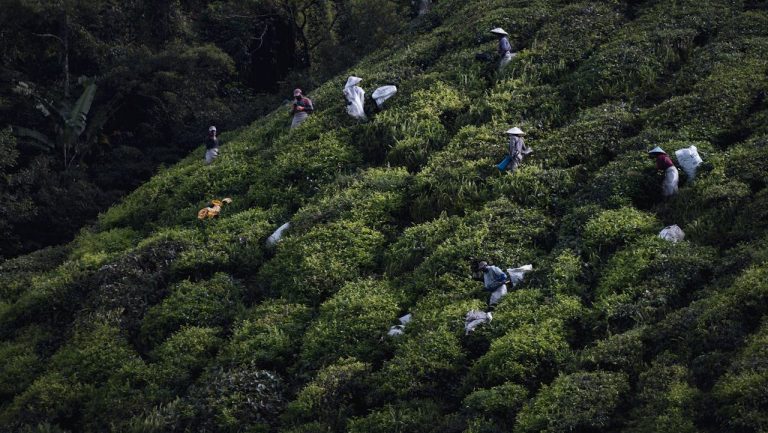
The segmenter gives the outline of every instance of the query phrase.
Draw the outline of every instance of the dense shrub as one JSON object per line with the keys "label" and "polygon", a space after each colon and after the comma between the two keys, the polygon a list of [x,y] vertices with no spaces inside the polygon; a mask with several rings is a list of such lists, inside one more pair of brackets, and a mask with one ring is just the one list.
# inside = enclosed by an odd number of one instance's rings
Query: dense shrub
{"label": "dense shrub", "polygon": [[633,433],[649,433],[663,431],[673,431],[683,433],[691,433],[699,431],[695,423],[695,410],[702,397],[700,391],[689,384],[689,372],[683,366],[656,361],[650,367],[640,378],[637,395],[638,403],[630,417],[629,426],[625,431]]}
{"label": "dense shrub", "polygon": [[334,186],[330,187],[318,198],[313,203],[303,206],[294,218],[295,224],[295,230],[302,231],[309,229],[312,225],[326,223],[342,219],[360,222],[370,227],[378,230],[391,231],[400,221],[404,212],[405,200],[410,179],[410,175],[403,169],[377,169],[365,170],[351,177],[338,180]]}
{"label": "dense shrub", "polygon": [[453,333],[443,329],[428,330],[415,334],[407,334],[406,338],[399,344],[392,359],[388,360],[377,374],[380,390],[387,394],[391,394],[399,398],[403,398],[411,396],[430,396],[439,393],[444,395],[449,394],[456,385],[456,380],[464,365],[465,356],[462,351],[458,337]]}
{"label": "dense shrub", "polygon": [[388,324],[396,315],[399,310],[396,297],[391,287],[385,282],[370,280],[362,280],[348,283],[320,306],[320,314],[311,324],[303,338],[301,359],[313,366],[322,366],[343,357],[355,357],[365,361],[374,361],[382,355],[380,341],[386,334]]}
{"label": "dense shrub", "polygon": [[192,326],[183,328],[172,335],[152,352],[152,358],[155,362],[154,366],[163,383],[172,388],[176,387],[182,389],[190,384],[193,378],[195,378],[210,361],[221,343],[218,329]]}
{"label": "dense shrub", "polygon": [[224,326],[228,325],[242,306],[240,299],[242,288],[226,274],[217,274],[211,279],[198,282],[184,281],[171,288],[170,295],[159,304],[151,308],[147,313],[142,323],[141,328],[142,339],[152,346],[162,342],[168,336],[184,326]]}
{"label": "dense shrub", "polygon": [[261,367],[276,370],[283,369],[287,366],[293,364],[300,349],[298,342],[302,337],[311,319],[311,311],[309,307],[299,304],[293,304],[278,300],[264,302],[248,311],[241,322],[235,325],[233,334],[223,349],[220,361],[241,365],[253,363]]}
{"label": "dense shrub", "polygon": [[368,387],[366,379],[370,372],[371,366],[354,358],[345,358],[319,371],[312,381],[302,388],[295,400],[288,404],[284,417],[290,424],[316,420],[328,425],[332,431],[338,431],[343,427],[347,419],[359,413],[364,406],[365,394]]}
{"label": "dense shrub", "polygon": [[352,433],[385,433],[415,431],[430,433],[442,431],[440,427],[444,419],[440,409],[435,403],[428,400],[417,400],[396,404],[390,404],[363,417],[353,418],[349,421],[347,432]]}
{"label": "dense shrub", "polygon": [[309,232],[295,236],[289,236],[279,244],[276,255],[261,268],[260,276],[271,288],[290,300],[307,301],[317,304],[339,289],[342,284],[374,270],[379,260],[378,253],[384,242],[382,234],[366,227],[362,223],[345,221],[314,227]]}
{"label": "dense shrub", "polygon": [[594,253],[606,255],[628,242],[644,234],[654,233],[660,226],[654,215],[628,207],[624,207],[616,210],[605,210],[589,219],[584,226],[583,236],[585,245]]}
{"label": "dense shrub", "polygon": [[768,326],[764,324],[759,330],[751,336],[724,376],[720,378],[713,391],[718,408],[718,414],[724,428],[742,431],[760,431],[765,429],[768,424],[768,400],[766,396],[765,389],[768,382],[768,343]]}
{"label": "dense shrub", "polygon": [[196,416],[188,421],[192,429],[203,432],[222,432],[269,431],[269,426],[277,421],[277,416],[283,409],[285,402],[283,380],[273,372],[258,369],[251,365],[236,367],[229,369],[216,369],[203,376],[190,392],[189,402]]}
{"label": "dense shrub", "polygon": [[525,325],[511,330],[501,337],[492,341],[489,351],[479,359],[472,369],[472,376],[476,382],[485,385],[495,385],[510,381],[532,386],[553,376],[558,366],[567,358],[569,348],[558,323],[544,322],[536,325]]}
{"label": "dense shrub", "polygon": [[613,417],[614,412],[626,397],[629,387],[627,375],[619,373],[597,372],[590,373],[580,372],[560,376],[550,385],[545,385],[531,402],[524,407],[517,417],[516,432],[557,432],[584,429],[607,429],[615,424]]}
{"label": "dense shrub", "polygon": [[622,371],[634,377],[644,366],[643,361],[645,350],[643,339],[645,328],[639,327],[620,334],[614,334],[597,341],[591,346],[584,349],[579,355],[579,362],[584,367],[610,371]]}
{"label": "dense shrub", "polygon": [[487,389],[481,389],[474,391],[465,397],[462,403],[466,413],[470,415],[484,415],[493,417],[493,419],[502,421],[508,428],[514,425],[515,418],[518,412],[526,401],[529,395],[529,391],[524,387],[520,385],[512,383],[506,383]]}
{"label": "dense shrub", "polygon": [[663,314],[680,306],[691,292],[699,288],[711,279],[714,263],[714,251],[705,247],[699,247],[688,242],[674,243],[663,240],[656,236],[639,238],[627,247],[612,256],[603,271],[595,291],[596,307],[602,311],[612,320],[630,319],[640,322],[652,322],[659,319]]}

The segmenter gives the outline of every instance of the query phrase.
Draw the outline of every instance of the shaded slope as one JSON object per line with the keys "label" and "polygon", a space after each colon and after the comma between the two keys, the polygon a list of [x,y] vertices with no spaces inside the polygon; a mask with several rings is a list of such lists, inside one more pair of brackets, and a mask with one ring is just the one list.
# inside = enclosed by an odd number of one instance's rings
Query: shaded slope
{"label": "shaded slope", "polygon": [[[100,218],[99,224],[68,247],[43,251],[3,264],[0,318],[2,333],[1,422],[13,429],[47,422],[72,431],[218,431],[351,432],[764,431],[766,367],[759,360],[768,309],[767,129],[768,13],[741,2],[555,2],[510,0],[486,2],[442,1],[397,44],[374,53],[349,72],[364,77],[365,89],[395,82],[401,91],[368,123],[355,123],[344,112],[341,76],[312,93],[318,111],[299,129],[288,131],[286,113],[277,112],[230,136],[215,164],[203,167],[201,150],[157,176]],[[496,307],[494,321],[466,338],[462,318],[469,308],[483,308],[487,295],[471,277],[471,259],[486,258],[504,265],[534,264],[536,272]],[[660,180],[643,152],[657,144],[670,151],[695,143],[708,161],[695,183],[683,182],[679,196],[665,204],[657,199]],[[473,59],[477,49],[494,49],[485,31],[497,24],[510,30],[520,55],[501,75]],[[493,166],[505,151],[503,132],[511,123],[523,127],[535,152],[515,175],[500,175]],[[208,199],[227,195],[235,199],[219,219],[201,224],[194,215]],[[396,317],[411,310],[415,318],[400,339],[383,338]],[[287,219],[294,225],[274,252],[262,247],[266,237]],[[684,228],[688,240],[672,245],[654,236],[672,222]]]}

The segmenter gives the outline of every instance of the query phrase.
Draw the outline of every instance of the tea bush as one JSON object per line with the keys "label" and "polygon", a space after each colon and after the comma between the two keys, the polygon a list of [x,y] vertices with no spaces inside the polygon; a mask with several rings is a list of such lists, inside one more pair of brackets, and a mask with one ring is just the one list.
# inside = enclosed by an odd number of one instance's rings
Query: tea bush
{"label": "tea bush", "polygon": [[198,282],[184,281],[171,288],[169,296],[159,304],[149,309],[142,322],[141,329],[142,340],[147,342],[151,346],[157,345],[170,335],[184,326],[227,326],[242,306],[240,298],[242,290],[240,286],[227,275],[222,273],[215,275],[212,279]]}
{"label": "tea bush", "polygon": [[190,392],[189,403],[196,415],[188,421],[188,428],[200,431],[237,432],[244,431],[269,431],[270,426],[276,424],[278,415],[285,405],[283,380],[273,372],[258,369],[253,366],[241,366],[228,369],[219,369],[213,370],[202,377]]}
{"label": "tea bush", "polygon": [[480,389],[473,392],[465,397],[462,403],[465,411],[469,414],[474,415],[482,415],[491,416],[495,420],[501,421],[502,425],[510,427],[514,425],[515,416],[527,400],[529,395],[528,390],[523,386],[512,383],[505,383],[501,385],[486,389]]}
{"label": "tea bush", "polygon": [[211,359],[222,342],[219,337],[220,329],[192,326],[183,328],[173,334],[152,352],[152,357],[155,361],[154,366],[159,370],[157,374],[161,377],[166,386],[177,389],[182,389],[190,384],[195,377],[209,364]]}
{"label": "tea bush", "polygon": [[436,392],[447,396],[455,386],[460,373],[463,369],[465,356],[462,352],[459,339],[455,334],[443,329],[427,330],[417,334],[408,334],[404,340],[398,345],[392,358],[386,362],[376,375],[379,390],[386,395],[392,395],[399,399],[410,397],[435,395]]}
{"label": "tea bush", "polygon": [[344,221],[315,227],[306,233],[296,236],[289,236],[279,244],[275,256],[262,267],[259,276],[275,291],[287,299],[318,304],[339,289],[343,283],[357,278],[375,270],[379,260],[378,253],[384,242],[383,234],[365,227],[362,223]]}
{"label": "tea bush", "polygon": [[495,385],[510,381],[531,386],[541,381],[546,382],[548,377],[552,377],[558,366],[566,360],[569,348],[559,325],[547,321],[536,326],[526,325],[511,330],[501,337],[492,341],[489,351],[479,359],[472,369],[472,376],[476,382],[485,385]]}
{"label": "tea bush", "polygon": [[378,342],[385,336],[388,329],[387,325],[396,315],[399,310],[396,297],[387,283],[373,280],[361,280],[348,283],[321,305],[318,317],[312,322],[303,338],[301,357],[303,361],[315,366],[323,366],[340,358],[355,357],[363,361],[374,361],[381,357],[381,346]]}
{"label": "tea bush", "polygon": [[284,369],[287,365],[292,365],[296,360],[300,347],[297,343],[302,337],[311,319],[311,309],[305,305],[293,304],[278,300],[270,300],[256,306],[247,312],[242,320],[234,326],[233,334],[223,349],[220,361],[240,365],[253,363],[261,367],[276,370]]}
{"label": "tea bush", "polygon": [[765,428],[768,422],[766,415],[766,402],[764,390],[768,379],[768,364],[766,364],[766,348],[768,348],[768,327],[764,323],[760,330],[751,336],[730,367],[725,375],[721,377],[713,390],[713,394],[718,408],[719,419],[723,420],[723,428],[748,431],[758,431]]}
{"label": "tea bush", "polygon": [[626,374],[603,372],[578,372],[567,375],[558,376],[551,385],[545,385],[532,402],[526,405],[518,415],[515,432],[556,432],[581,429],[608,429],[615,425],[613,414],[625,398],[630,388]]}
{"label": "tea bush", "polygon": [[626,431],[634,433],[663,431],[694,432],[698,431],[695,421],[695,410],[702,397],[701,392],[689,384],[689,373],[685,367],[664,362],[655,361],[647,372],[642,374],[639,381],[638,404],[630,417],[629,426]]}
{"label": "tea bush", "polygon": [[624,207],[616,210],[604,210],[587,221],[584,227],[583,237],[585,245],[594,253],[605,255],[612,252],[617,248],[644,234],[655,233],[660,226],[654,215],[628,207]]}
{"label": "tea bush", "polygon": [[368,388],[367,377],[370,373],[371,365],[361,362],[354,358],[345,358],[319,371],[313,380],[300,391],[295,400],[288,404],[284,418],[291,424],[313,420],[317,420],[328,426],[330,431],[337,431],[343,427],[347,419],[362,412],[365,393]]}

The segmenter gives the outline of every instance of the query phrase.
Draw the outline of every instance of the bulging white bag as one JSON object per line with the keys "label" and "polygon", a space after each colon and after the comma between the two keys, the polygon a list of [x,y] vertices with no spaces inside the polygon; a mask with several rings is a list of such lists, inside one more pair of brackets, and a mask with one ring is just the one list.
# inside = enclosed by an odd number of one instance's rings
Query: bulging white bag
{"label": "bulging white bag", "polygon": [[374,99],[378,107],[381,108],[384,101],[385,101],[393,96],[397,93],[397,87],[393,85],[388,85],[377,88],[371,95],[373,99]]}
{"label": "bulging white bag", "polygon": [[343,94],[348,102],[347,109],[348,114],[354,118],[365,121],[366,117],[364,110],[364,97],[365,91],[360,87],[356,85],[362,81],[362,79],[358,77],[350,76],[343,90]]}
{"label": "bulging white bag", "polygon": [[286,222],[286,223],[282,225],[271,235],[267,238],[266,243],[267,247],[271,247],[275,245],[280,241],[282,237],[284,232],[290,227],[290,222]]}
{"label": "bulging white bag", "polygon": [[467,335],[474,331],[478,326],[484,323],[490,323],[492,320],[492,313],[488,312],[488,313],[482,311],[476,310],[470,310],[467,314],[465,318],[465,335]]}
{"label": "bulging white bag", "polygon": [[692,146],[675,151],[678,162],[691,181],[695,178],[697,168],[703,161],[698,152],[696,146],[692,145]]}
{"label": "bulging white bag", "polygon": [[674,243],[679,242],[684,240],[685,234],[679,226],[675,225],[665,227],[659,234],[659,237],[663,239]]}
{"label": "bulging white bag", "polygon": [[508,268],[506,271],[509,276],[511,283],[513,287],[517,286],[519,283],[523,282],[525,274],[533,270],[533,266],[530,264],[521,267],[515,268]]}

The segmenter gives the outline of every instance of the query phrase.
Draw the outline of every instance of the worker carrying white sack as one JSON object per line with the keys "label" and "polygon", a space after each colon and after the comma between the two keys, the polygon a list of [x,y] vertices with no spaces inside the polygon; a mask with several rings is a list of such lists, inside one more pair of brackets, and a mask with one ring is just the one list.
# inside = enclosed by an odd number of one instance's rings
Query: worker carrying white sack
{"label": "worker carrying white sack", "polygon": [[665,172],[665,176],[662,187],[662,195],[667,198],[677,194],[678,190],[679,174],[677,169],[672,161],[664,150],[657,146],[655,148],[648,152],[650,158],[655,160],[657,170]]}
{"label": "worker carrying white sack", "polygon": [[361,120],[366,120],[366,117],[364,109],[364,99],[365,91],[357,85],[362,81],[362,78],[350,76],[347,81],[343,90],[343,94],[347,104],[347,113],[354,118]]}
{"label": "worker carrying white sack", "polygon": [[508,280],[508,275],[498,267],[491,265],[485,261],[480,261],[478,264],[478,268],[483,274],[484,290],[491,292],[489,303],[489,305],[494,305],[500,301],[507,293],[507,288],[506,284]]}

